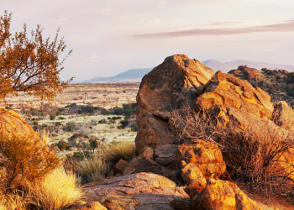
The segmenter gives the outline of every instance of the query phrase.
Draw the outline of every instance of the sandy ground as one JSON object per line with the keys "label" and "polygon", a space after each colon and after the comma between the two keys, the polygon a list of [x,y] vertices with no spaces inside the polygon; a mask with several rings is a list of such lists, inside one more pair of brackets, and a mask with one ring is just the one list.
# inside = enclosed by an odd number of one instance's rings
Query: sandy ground
{"label": "sandy ground", "polygon": [[[139,87],[139,83],[110,83],[100,84],[73,84],[64,89],[63,93],[59,94],[56,98],[52,103],[52,106],[63,107],[70,104],[75,103],[79,105],[85,105],[100,106],[108,109],[117,106],[121,106],[124,104],[132,103],[136,102],[136,97]],[[19,110],[27,106],[36,108],[40,106],[42,103],[39,98],[34,97],[26,94],[22,92],[19,92],[18,96],[14,96],[7,98],[7,105],[1,104],[2,107],[8,106],[14,110]],[[44,104],[48,102],[43,102]]]}

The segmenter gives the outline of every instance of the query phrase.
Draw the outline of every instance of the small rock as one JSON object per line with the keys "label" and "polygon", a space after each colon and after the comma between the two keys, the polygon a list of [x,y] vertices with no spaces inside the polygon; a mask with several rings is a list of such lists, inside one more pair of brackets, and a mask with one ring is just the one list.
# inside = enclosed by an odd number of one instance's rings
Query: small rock
{"label": "small rock", "polygon": [[178,145],[172,144],[167,144],[165,145],[159,145],[155,150],[155,161],[162,165],[167,166],[171,165],[172,164],[175,168],[175,164],[174,164],[176,161],[178,149]]}
{"label": "small rock", "polygon": [[129,162],[123,159],[120,159],[113,167],[114,173],[116,174],[120,173],[121,174],[123,173],[125,168],[129,165]]}
{"label": "small rock", "polygon": [[141,155],[141,157],[143,157],[147,159],[153,159],[154,153],[153,149],[150,147],[144,147],[143,152]]}

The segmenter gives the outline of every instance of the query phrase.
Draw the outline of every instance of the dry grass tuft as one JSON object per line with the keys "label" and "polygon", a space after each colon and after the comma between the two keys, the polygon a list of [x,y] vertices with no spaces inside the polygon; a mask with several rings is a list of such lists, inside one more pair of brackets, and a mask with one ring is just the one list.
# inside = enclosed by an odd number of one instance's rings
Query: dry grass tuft
{"label": "dry grass tuft", "polygon": [[16,194],[12,194],[10,193],[8,194],[0,194],[0,210],[15,210],[13,209],[20,210],[25,210],[26,208],[27,203],[27,199],[24,198]]}
{"label": "dry grass tuft", "polygon": [[35,201],[37,206],[46,209],[57,209],[71,205],[80,200],[82,196],[81,188],[77,187],[76,182],[76,177],[73,173],[67,172],[61,167],[59,167],[44,177],[43,181],[38,185],[30,185],[29,189],[29,193],[31,194]]}
{"label": "dry grass tuft", "polygon": [[78,175],[82,178],[82,183],[87,183],[93,181],[101,181],[106,177],[110,175],[112,167],[117,161],[121,159],[130,160],[135,156],[135,146],[134,142],[122,142],[112,145],[108,145],[104,148],[97,149],[93,156],[85,160],[81,161],[77,163],[76,171]]}

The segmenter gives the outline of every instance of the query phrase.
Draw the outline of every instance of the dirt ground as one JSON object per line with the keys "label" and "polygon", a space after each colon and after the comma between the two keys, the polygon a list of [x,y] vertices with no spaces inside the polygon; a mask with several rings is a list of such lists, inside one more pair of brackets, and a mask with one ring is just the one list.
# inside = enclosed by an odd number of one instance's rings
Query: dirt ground
{"label": "dirt ground", "polygon": [[[99,106],[108,109],[116,106],[120,107],[123,104],[127,104],[136,102],[136,95],[138,91],[139,87],[139,83],[99,83],[95,84],[71,84],[60,94],[56,98],[52,103],[52,106],[63,107],[70,104],[75,103],[79,105],[86,105]],[[17,95],[19,96],[14,96],[7,98],[7,104],[0,105],[0,106],[5,107],[9,107],[12,109],[17,111],[21,109],[25,106],[33,107],[35,108],[39,107],[42,103],[39,98],[33,97],[21,92]]]}

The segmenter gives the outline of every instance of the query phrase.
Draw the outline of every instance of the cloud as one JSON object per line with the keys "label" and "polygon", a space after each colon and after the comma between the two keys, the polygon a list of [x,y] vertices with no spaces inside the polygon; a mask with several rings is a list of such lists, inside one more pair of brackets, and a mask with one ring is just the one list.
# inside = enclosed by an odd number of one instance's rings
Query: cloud
{"label": "cloud", "polygon": [[[138,38],[143,38],[147,39],[154,38],[170,38],[177,37],[190,36],[219,35],[227,35],[244,34],[262,32],[289,32],[294,31],[294,20],[289,20],[282,23],[266,25],[256,26],[247,27],[231,28],[226,27],[218,28],[192,29],[188,30],[172,31],[168,32],[139,34],[134,35],[131,37]],[[224,25],[223,23],[219,25]],[[216,24],[211,24],[214,25]],[[232,24],[227,24],[230,25]]]}

